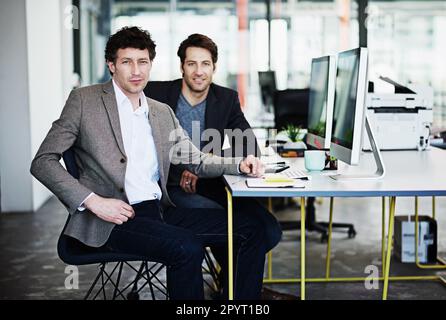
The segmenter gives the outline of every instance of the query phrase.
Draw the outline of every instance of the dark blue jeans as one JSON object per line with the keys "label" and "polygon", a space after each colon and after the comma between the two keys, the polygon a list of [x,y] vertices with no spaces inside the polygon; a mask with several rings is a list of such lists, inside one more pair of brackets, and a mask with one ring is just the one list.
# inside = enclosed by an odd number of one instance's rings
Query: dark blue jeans
{"label": "dark blue jeans", "polygon": [[[227,246],[227,212],[221,209],[181,208],[171,207],[162,212],[159,201],[148,201],[133,206],[135,213],[135,218],[121,225],[115,226],[106,244],[109,249],[116,252],[136,254],[146,256],[147,260],[164,263],[167,267],[167,285],[169,293],[171,299],[204,299],[202,272],[201,268],[205,247],[210,247],[222,252]],[[275,236],[274,246],[280,241],[281,235],[280,227],[275,219],[273,224],[267,224],[256,218],[255,212],[243,206],[238,206],[234,211],[234,240],[235,244],[234,295],[235,299],[259,299],[262,285],[265,255],[271,248],[271,235]]]}
{"label": "dark blue jeans", "polygon": [[186,208],[205,208],[220,209],[224,208],[218,203],[208,198],[197,193],[186,193],[181,187],[177,186],[173,186],[168,188],[169,197],[172,201],[177,207]]}

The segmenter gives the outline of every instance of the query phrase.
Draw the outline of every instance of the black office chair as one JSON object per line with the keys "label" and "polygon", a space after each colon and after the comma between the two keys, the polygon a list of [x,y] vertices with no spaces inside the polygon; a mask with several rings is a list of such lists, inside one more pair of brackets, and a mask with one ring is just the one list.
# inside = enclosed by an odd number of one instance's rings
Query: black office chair
{"label": "black office chair", "polygon": [[[72,265],[84,265],[99,264],[99,271],[96,277],[84,298],[86,301],[90,297],[99,280],[101,280],[99,287],[92,299],[96,299],[101,293],[104,300],[108,299],[107,298],[106,284],[110,283],[113,289],[112,301],[118,297],[130,300],[139,300],[139,294],[145,287],[149,286],[152,299],[156,300],[156,291],[161,296],[168,300],[168,294],[166,285],[159,279],[158,275],[165,266],[160,263],[148,262],[145,257],[136,255],[126,254],[119,254],[111,252],[103,248],[93,248],[85,245],[81,242],[64,234],[65,229],[70,219],[70,214],[68,217],[59,239],[57,248],[59,257],[66,263]],[[215,263],[206,249],[204,271],[211,276],[212,282],[204,279],[205,283],[212,291],[211,296],[221,291],[222,285],[218,276],[218,271]],[[79,179],[79,174],[78,169],[76,164],[73,150],[70,149],[63,153],[63,159],[67,170],[74,178]],[[134,280],[127,284],[123,288],[119,288],[122,272],[124,267],[136,273]],[[129,262],[141,262],[138,270]],[[116,280],[111,279],[117,271]],[[107,266],[110,266],[111,271],[107,271]]]}
{"label": "black office chair", "polygon": [[[59,257],[66,263],[72,265],[84,265],[99,264],[99,271],[96,277],[84,298],[86,300],[92,297],[93,301],[101,295],[104,300],[108,299],[109,290],[106,290],[108,283],[113,291],[111,298],[113,300],[119,297],[123,299],[135,300],[139,300],[139,294],[145,287],[149,286],[152,299],[156,301],[156,296],[155,291],[168,300],[168,295],[167,288],[163,282],[158,276],[159,272],[164,268],[164,264],[148,262],[145,257],[131,254],[122,254],[111,252],[104,248],[95,248],[87,246],[75,239],[64,234],[65,229],[70,219],[70,214],[59,238],[57,248]],[[75,178],[79,178],[79,174],[72,149],[68,149],[62,156],[68,172]],[[136,273],[134,280],[120,287],[121,283],[121,278],[124,267]],[[141,262],[138,270],[130,262]],[[99,283],[99,287],[95,293],[92,292]],[[115,280],[112,278],[116,274]]]}
{"label": "black office chair", "polygon": [[[303,89],[289,89],[275,92],[274,97],[274,104],[275,126],[276,130],[281,130],[290,124],[304,128],[308,128],[309,88]],[[314,203],[315,199],[314,197],[309,197],[307,201],[306,210],[306,229],[310,231],[315,231],[321,233],[321,242],[324,242],[328,240],[328,222],[317,222],[316,220]],[[339,223],[332,223],[333,230],[340,229],[347,229],[348,238],[353,238],[356,234],[353,224]],[[292,230],[300,228],[300,221],[281,221],[282,230]]]}
{"label": "black office chair", "polygon": [[262,103],[266,110],[267,111],[271,111],[273,104],[273,97],[276,90],[277,92],[275,71],[270,70],[268,71],[259,71],[258,74],[259,83]]}

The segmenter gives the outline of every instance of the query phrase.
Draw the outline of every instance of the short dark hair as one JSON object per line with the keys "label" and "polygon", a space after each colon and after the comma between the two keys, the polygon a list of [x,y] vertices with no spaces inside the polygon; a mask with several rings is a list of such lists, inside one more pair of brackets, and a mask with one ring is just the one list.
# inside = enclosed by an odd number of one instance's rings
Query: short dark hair
{"label": "short dark hair", "polygon": [[105,50],[105,58],[106,62],[111,62],[116,63],[117,53],[118,49],[133,48],[140,49],[142,50],[147,49],[149,53],[149,57],[152,62],[157,54],[155,50],[156,46],[155,42],[151,38],[150,32],[137,27],[124,27],[114,34],[110,36],[107,42]]}
{"label": "short dark hair", "polygon": [[181,64],[183,65],[186,57],[186,52],[187,48],[192,47],[197,47],[207,49],[211,54],[212,60],[215,65],[218,59],[218,49],[216,44],[208,37],[204,35],[195,33],[196,34],[192,34],[180,44],[177,54],[181,60]]}

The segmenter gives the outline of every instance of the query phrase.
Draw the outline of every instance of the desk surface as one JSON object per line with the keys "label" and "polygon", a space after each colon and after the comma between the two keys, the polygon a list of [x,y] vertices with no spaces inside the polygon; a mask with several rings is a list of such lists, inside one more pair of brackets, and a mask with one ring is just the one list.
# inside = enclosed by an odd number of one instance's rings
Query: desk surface
{"label": "desk surface", "polygon": [[[337,181],[329,177],[327,172],[320,172],[310,173],[312,179],[306,183],[306,187],[302,189],[294,188],[248,188],[245,183],[246,177],[225,175],[224,179],[233,196],[242,197],[262,196],[275,197],[317,197],[370,197],[393,196],[446,196],[446,150],[432,148],[425,151],[386,151],[382,152],[383,159],[386,170],[386,174],[384,178],[377,180],[359,180]],[[339,161],[339,169],[337,173],[354,174],[371,174],[375,172],[376,168],[372,153],[368,152],[362,154],[359,166],[348,166]],[[304,158],[287,159],[293,168],[304,170]]]}

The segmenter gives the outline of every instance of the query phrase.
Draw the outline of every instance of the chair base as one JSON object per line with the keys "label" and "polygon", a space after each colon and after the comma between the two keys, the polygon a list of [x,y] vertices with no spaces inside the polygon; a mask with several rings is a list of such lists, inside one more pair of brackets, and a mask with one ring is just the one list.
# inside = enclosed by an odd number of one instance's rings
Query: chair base
{"label": "chair base", "polygon": [[[99,264],[99,271],[83,300],[97,300],[95,299],[112,300],[120,299],[127,300],[139,300],[140,293],[144,288],[148,286],[153,300],[157,299],[155,291],[168,300],[168,295],[167,288],[158,276],[159,272],[165,267],[157,262],[149,267],[148,262],[143,260],[138,270],[128,262],[104,263]],[[122,283],[122,275],[124,268],[129,269],[136,274],[134,280],[124,285]]]}
{"label": "chair base", "polygon": [[[307,202],[306,211],[306,230],[311,231],[315,231],[321,233],[321,243],[324,243],[328,241],[328,236],[329,222],[317,222],[315,216],[314,197],[309,197]],[[348,238],[354,238],[357,234],[353,224],[343,223],[332,223],[332,229],[347,229]],[[283,231],[290,230],[300,230],[300,221],[279,221]]]}

